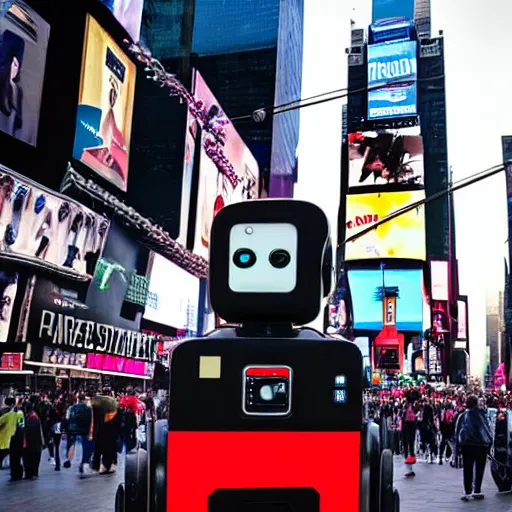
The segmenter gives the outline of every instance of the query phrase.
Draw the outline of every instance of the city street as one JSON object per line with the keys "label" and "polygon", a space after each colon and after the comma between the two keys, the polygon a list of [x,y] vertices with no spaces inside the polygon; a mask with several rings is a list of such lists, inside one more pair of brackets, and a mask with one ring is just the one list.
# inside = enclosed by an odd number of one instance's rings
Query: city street
{"label": "city street", "polygon": [[[95,476],[80,480],[77,475],[77,464],[67,470],[63,468],[60,472],[55,472],[54,467],[48,464],[46,453],[41,465],[40,478],[35,481],[25,481],[9,484],[9,471],[0,471],[0,491],[2,510],[23,510],[29,512],[71,512],[84,511],[105,512],[114,510],[114,498],[118,482],[122,479],[123,467],[121,458],[117,474],[109,476]],[[413,479],[404,479],[403,474],[404,468],[400,458],[395,457],[395,484],[401,493],[401,512],[423,512],[427,510],[446,512],[496,510],[503,512],[512,511],[512,495],[498,495],[490,474],[487,473],[483,489],[486,497],[484,502],[463,503],[460,499],[462,491],[462,471],[453,469],[448,465],[438,466],[421,462],[416,465],[417,476]]]}

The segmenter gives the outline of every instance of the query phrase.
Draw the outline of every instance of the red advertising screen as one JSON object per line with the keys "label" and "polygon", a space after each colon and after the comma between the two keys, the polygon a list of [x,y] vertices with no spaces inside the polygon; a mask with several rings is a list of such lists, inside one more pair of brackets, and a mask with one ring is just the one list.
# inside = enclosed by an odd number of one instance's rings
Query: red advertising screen
{"label": "red advertising screen", "polygon": [[103,371],[128,374],[136,376],[141,376],[152,377],[154,369],[154,365],[146,362],[122,357],[104,354],[94,353],[89,353],[87,356],[87,368]]}
{"label": "red advertising screen", "polygon": [[0,371],[4,370],[15,371],[21,371],[23,367],[23,353],[5,353],[0,356]]}

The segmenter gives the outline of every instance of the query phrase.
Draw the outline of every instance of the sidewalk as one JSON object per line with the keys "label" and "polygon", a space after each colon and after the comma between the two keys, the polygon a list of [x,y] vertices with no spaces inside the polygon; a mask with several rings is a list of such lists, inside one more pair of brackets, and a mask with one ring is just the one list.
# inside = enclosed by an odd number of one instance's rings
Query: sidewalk
{"label": "sidewalk", "polygon": [[9,470],[0,470],[0,510],[11,511],[44,512],[110,512],[114,511],[115,495],[118,484],[124,476],[124,459],[120,455],[117,472],[112,475],[95,475],[81,480],[78,475],[78,466],[81,455],[81,447],[77,445],[75,456],[71,468],[67,469],[62,467],[60,472],[54,471],[55,467],[48,462],[48,453],[46,449],[43,453],[40,468],[40,475],[38,479],[33,481],[27,481],[9,482],[10,474]]}
{"label": "sidewalk", "polygon": [[401,512],[458,512],[463,510],[466,512],[481,511],[512,512],[512,494],[499,495],[491,475],[488,464],[482,490],[486,498],[480,502],[471,501],[467,503],[459,500],[463,493],[462,470],[453,468],[446,464],[440,466],[436,464],[431,465],[425,462],[418,462],[415,467],[416,477],[409,479],[404,478],[405,469],[402,456],[395,458],[395,487],[400,491]]}

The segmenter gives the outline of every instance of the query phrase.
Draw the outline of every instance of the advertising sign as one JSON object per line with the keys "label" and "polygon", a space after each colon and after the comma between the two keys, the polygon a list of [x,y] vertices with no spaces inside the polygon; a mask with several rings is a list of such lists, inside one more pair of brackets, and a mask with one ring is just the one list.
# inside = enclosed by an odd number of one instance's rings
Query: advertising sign
{"label": "advertising sign", "polygon": [[18,273],[8,270],[0,270],[0,343],[6,343],[8,339],[12,315],[14,303],[18,287],[18,280],[19,276]]}
{"label": "advertising sign", "polygon": [[112,356],[103,354],[89,353],[87,356],[87,368],[92,369],[117,373],[131,374],[132,375],[152,378],[154,373],[154,363],[149,363],[117,356]]}
{"label": "advertising sign", "polygon": [[416,55],[417,47],[416,41],[402,41],[377,44],[368,46],[368,119],[373,120],[391,117],[413,116],[417,114],[417,59]]}
{"label": "advertising sign", "polygon": [[41,186],[36,186],[6,168],[0,166],[0,252],[32,258],[72,270],[83,275],[93,275],[96,263],[102,252],[109,226],[108,220],[82,205],[64,196],[59,196]]}
{"label": "advertising sign", "polygon": [[46,56],[50,32],[50,27],[34,10],[21,0],[15,0],[10,2],[0,2],[0,131],[13,136],[22,141],[35,146],[37,142],[38,129],[43,86],[45,76]]}
{"label": "advertising sign", "polygon": [[[38,277],[34,288],[28,320],[26,340],[32,344],[32,360],[38,361],[44,345],[63,351],[79,353],[94,352],[132,358],[151,362],[155,360],[158,335],[138,331],[133,328],[141,322],[139,313],[139,322],[128,320],[121,315],[122,297],[115,295],[123,290],[110,284],[108,290],[114,292],[105,303],[100,297],[96,302],[101,303],[94,305],[109,311],[102,315],[95,308],[91,307],[87,298],[85,303],[80,301],[78,293],[69,286],[64,289],[46,279]],[[96,286],[93,281],[88,289]]]}
{"label": "advertising sign", "polygon": [[450,332],[450,319],[448,301],[438,301],[434,300],[432,303],[432,325],[434,329],[437,333],[446,333]]}
{"label": "advertising sign", "polygon": [[[225,175],[219,172],[215,165],[205,152],[202,144],[201,151],[196,222],[195,231],[194,253],[209,259],[209,246],[211,225],[216,214],[226,205],[258,197],[259,177],[259,167],[256,160],[236,130],[232,123],[228,122],[224,127],[226,134],[226,142],[223,148],[225,155],[232,165],[240,181],[235,187]],[[200,74],[196,70],[195,79],[195,96],[204,102],[206,109],[210,112],[217,112],[220,116],[222,112],[218,102]],[[203,141],[207,135],[203,134]]]}
{"label": "advertising sign", "polygon": [[[422,287],[423,277],[421,269],[386,270],[384,274],[379,270],[355,270],[348,270],[348,275],[353,313],[354,329],[380,331],[389,317],[389,325],[396,325],[397,330],[405,331],[422,332],[423,308]],[[383,280],[385,285],[385,291],[388,296],[383,307],[382,294]],[[393,308],[394,312],[389,309],[390,303]],[[383,309],[386,316],[383,320]]]}
{"label": "advertising sign", "polygon": [[432,261],[430,265],[431,267],[431,289],[432,299],[438,301],[449,301],[449,272],[448,261]]}
{"label": "advertising sign", "polygon": [[415,0],[372,0],[372,23],[374,23],[392,17],[403,17],[407,19],[414,19]]}
{"label": "advertising sign", "polygon": [[[426,257],[425,224],[424,206],[421,205],[384,223],[368,233],[345,245],[345,261],[355,260],[395,258],[420,260],[424,261]],[[409,192],[393,192],[381,194],[377,193],[351,195],[347,196],[346,233],[347,238],[352,236],[371,226],[382,219],[406,206],[424,199],[425,195],[423,191],[411,191]]]}
{"label": "advertising sign", "polygon": [[23,353],[5,353],[0,356],[0,371],[23,371]]}
{"label": "advertising sign", "polygon": [[467,324],[467,304],[466,300],[460,300],[460,298],[457,302],[458,308],[458,317],[457,336],[457,340],[465,341],[468,339]]}
{"label": "advertising sign", "polygon": [[148,301],[144,313],[143,318],[147,320],[178,329],[185,329],[193,335],[197,330],[200,280],[175,264],[158,254],[154,254],[150,272]]}
{"label": "advertising sign", "polygon": [[135,65],[94,18],[88,15],[85,36],[75,138],[73,152],[73,159],[80,160],[103,177],[124,191],[127,190],[130,139],[131,135],[136,72]]}
{"label": "advertising sign", "polygon": [[349,188],[351,192],[362,187],[375,187],[376,191],[422,188],[424,187],[424,172],[423,139],[419,133],[419,127],[394,130],[384,130],[352,133],[348,135],[349,149]]}
{"label": "advertising sign", "polygon": [[388,326],[396,326],[396,296],[385,296],[383,303],[383,325],[387,327]]}
{"label": "advertising sign", "polygon": [[125,29],[133,40],[133,41],[138,42],[140,37],[140,32],[143,12],[144,0],[99,0],[109,8],[119,22]]}

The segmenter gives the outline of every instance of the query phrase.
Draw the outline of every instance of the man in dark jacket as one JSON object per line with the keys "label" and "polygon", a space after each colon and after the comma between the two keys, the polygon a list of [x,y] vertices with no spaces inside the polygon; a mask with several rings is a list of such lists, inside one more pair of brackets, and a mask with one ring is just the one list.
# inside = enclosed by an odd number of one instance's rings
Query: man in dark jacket
{"label": "man in dark jacket", "polygon": [[82,446],[82,459],[78,470],[82,474],[90,468],[84,466],[89,464],[93,452],[92,442],[90,438],[92,422],[92,409],[87,405],[85,396],[81,394],[78,398],[78,402],[70,407],[67,412],[66,431],[68,437],[67,456],[63,466],[67,468],[71,467],[71,463],[74,453],[74,448],[78,438]]}
{"label": "man in dark jacket", "polygon": [[464,488],[465,492],[461,499],[466,502],[472,497],[479,500],[484,498],[481,489],[489,449],[492,443],[492,435],[486,414],[479,406],[478,400],[476,396],[468,396],[466,404],[466,411],[457,420],[455,431],[455,439],[462,453],[463,463]]}

